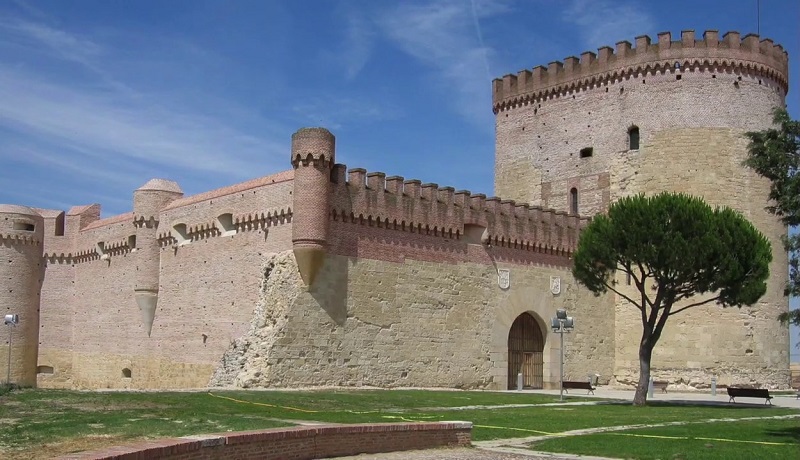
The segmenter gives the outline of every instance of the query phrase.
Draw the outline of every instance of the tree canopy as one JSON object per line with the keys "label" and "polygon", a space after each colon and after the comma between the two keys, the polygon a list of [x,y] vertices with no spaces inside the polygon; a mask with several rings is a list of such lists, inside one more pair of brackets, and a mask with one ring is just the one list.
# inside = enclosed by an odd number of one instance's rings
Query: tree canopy
{"label": "tree canopy", "polygon": [[[582,232],[574,258],[573,273],[577,280],[597,295],[611,290],[640,310],[643,329],[639,352],[640,376],[634,403],[645,404],[653,348],[657,342],[669,317],[691,308],[710,303],[738,307],[755,303],[766,291],[766,282],[772,257],[770,243],[753,225],[737,212],[725,207],[713,209],[700,198],[674,193],[663,193],[649,197],[641,195],[624,198],[611,205],[607,215],[596,216]],[[630,291],[617,285],[614,277],[619,271],[630,277],[637,294],[629,295]],[[693,301],[697,294],[710,294]]]}
{"label": "tree canopy", "polygon": [[[792,120],[785,109],[778,107],[773,112],[774,127],[761,131],[745,133],[750,140],[748,157],[744,163],[771,182],[769,198],[771,202],[767,209],[780,218],[785,225],[797,227],[800,223],[800,121]],[[800,296],[800,235],[796,234],[785,236],[784,245],[789,254],[789,281],[785,290],[785,295]],[[781,315],[780,319],[800,326],[800,310],[795,310]]]}

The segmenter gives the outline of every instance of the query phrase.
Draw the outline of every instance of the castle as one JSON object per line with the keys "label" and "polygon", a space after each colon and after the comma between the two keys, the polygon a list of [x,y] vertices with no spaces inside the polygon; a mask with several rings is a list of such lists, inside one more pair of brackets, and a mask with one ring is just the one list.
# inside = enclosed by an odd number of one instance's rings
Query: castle
{"label": "castle", "polygon": [[788,261],[779,240],[786,229],[765,210],[769,183],[741,166],[748,145],[742,133],[771,126],[771,108],[783,105],[788,88],[788,56],[782,47],[757,36],[707,31],[701,40],[688,30],[675,42],[669,33],[603,48],[495,80],[492,85],[496,130],[495,193],[499,198],[336,164],[335,137],[323,128],[304,128],[292,135],[291,170],[187,197],[176,182],[155,178],[133,192],[132,212],[100,219],[100,205],[76,206],[66,212],[0,204],[0,309],[20,315],[11,346],[0,347],[0,364],[11,354],[11,382],[50,388],[190,388],[218,385],[285,387],[305,385],[368,385],[513,389],[520,373],[527,388],[557,386],[561,346],[548,324],[560,307],[576,318],[576,330],[565,339],[565,374],[572,380],[595,374],[611,384],[629,385],[637,382],[640,325],[636,310],[615,295],[594,296],[571,276],[571,256],[587,219],[624,195],[672,190],[690,193],[739,210],[771,240],[774,252],[767,295],[753,308],[725,309],[712,305],[694,308],[670,320],[652,358],[655,377],[700,388],[716,376],[720,384],[757,384],[785,388],[789,378],[789,332],[774,319],[789,306],[782,294]]}

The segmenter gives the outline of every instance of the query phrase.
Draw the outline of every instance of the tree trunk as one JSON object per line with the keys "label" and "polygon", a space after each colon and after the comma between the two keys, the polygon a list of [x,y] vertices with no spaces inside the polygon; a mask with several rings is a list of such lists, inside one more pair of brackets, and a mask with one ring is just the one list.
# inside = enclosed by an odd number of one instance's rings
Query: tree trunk
{"label": "tree trunk", "polygon": [[649,387],[650,373],[650,369],[653,346],[649,342],[649,340],[643,340],[640,344],[639,354],[640,364],[640,376],[633,402],[634,406],[646,406],[647,398]]}

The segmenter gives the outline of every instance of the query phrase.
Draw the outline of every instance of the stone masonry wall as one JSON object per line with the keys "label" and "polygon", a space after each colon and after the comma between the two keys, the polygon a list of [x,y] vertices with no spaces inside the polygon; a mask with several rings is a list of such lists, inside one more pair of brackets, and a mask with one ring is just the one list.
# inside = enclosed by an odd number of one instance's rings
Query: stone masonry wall
{"label": "stone masonry wall", "polygon": [[[766,180],[741,169],[747,143],[740,130],[721,128],[685,128],[665,130],[655,134],[639,155],[628,159],[614,171],[636,170],[637,174],[618,176],[612,192],[616,198],[635,191],[655,192],[669,190],[702,196],[709,202],[737,209],[769,237],[773,250],[773,259],[767,293],[752,307],[725,309],[713,304],[688,310],[671,319],[654,354],[653,365],[664,380],[682,381],[691,386],[709,385],[711,376],[716,376],[720,384],[770,384],[780,386],[788,385],[789,328],[780,327],[776,320],[779,313],[788,309],[788,300],[782,295],[788,261],[779,237],[787,230],[764,210],[768,187]],[[636,340],[617,340],[618,379],[628,381],[638,368]],[[617,327],[623,328],[639,319],[618,310]],[[621,303],[619,308],[633,309]],[[670,176],[663,174],[668,168]]]}
{"label": "stone masonry wall", "polygon": [[[218,367],[212,384],[252,387],[279,387],[308,385],[449,387],[507,389],[508,333],[515,317],[529,311],[541,324],[545,338],[545,386],[557,384],[559,343],[546,326],[557,308],[565,307],[579,320],[575,333],[566,337],[567,378],[585,379],[587,374],[611,375],[613,350],[612,317],[607,314],[611,306],[576,286],[565,266],[552,264],[553,259],[435,237],[394,232],[348,223],[334,223],[334,248],[349,248],[360,255],[329,255],[316,283],[307,292],[298,275],[290,252],[273,255],[263,266],[267,274],[249,332],[233,344]],[[511,269],[511,288],[502,291],[497,284],[497,268]],[[562,292],[556,296],[549,292],[550,275],[562,278]]]}

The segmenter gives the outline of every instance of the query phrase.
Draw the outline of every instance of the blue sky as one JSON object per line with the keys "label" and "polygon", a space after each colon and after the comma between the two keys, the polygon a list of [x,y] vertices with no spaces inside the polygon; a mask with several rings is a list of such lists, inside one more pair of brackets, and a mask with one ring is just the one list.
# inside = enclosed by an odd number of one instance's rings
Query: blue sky
{"label": "blue sky", "polygon": [[[287,169],[290,134],[302,126],[326,126],[337,136],[337,160],[350,166],[491,194],[493,187],[494,123],[491,108],[490,79],[638,36],[670,30],[675,38],[683,29],[757,32],[757,0],[651,1],[562,0],[286,1],[3,0],[0,9],[0,202],[61,209],[77,204],[102,203],[104,217],[131,210],[133,190],[154,176],[175,179],[188,195]],[[790,53],[792,82],[798,81],[800,1],[794,0],[761,0],[761,34],[783,45]],[[789,92],[788,105],[793,118],[800,118],[800,84]]]}

